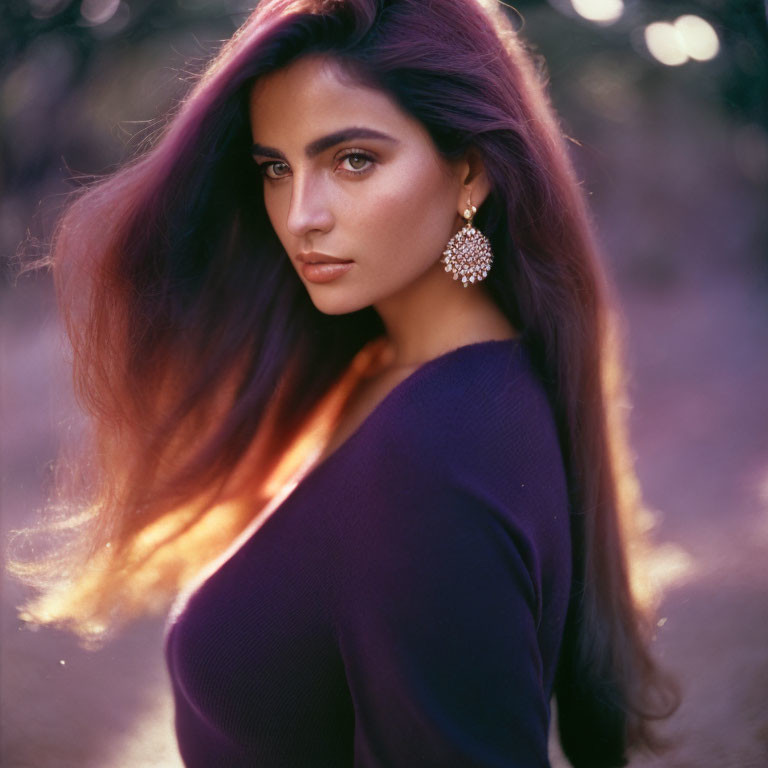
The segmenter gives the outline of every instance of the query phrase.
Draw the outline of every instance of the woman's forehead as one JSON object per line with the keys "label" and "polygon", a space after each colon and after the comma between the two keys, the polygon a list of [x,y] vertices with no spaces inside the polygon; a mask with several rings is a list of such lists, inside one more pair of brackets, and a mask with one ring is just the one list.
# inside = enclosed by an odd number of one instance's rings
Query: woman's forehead
{"label": "woman's forehead", "polygon": [[250,118],[254,140],[264,144],[283,143],[296,137],[306,144],[320,137],[356,126],[377,130],[388,135],[422,131],[420,124],[404,112],[390,95],[383,91],[352,80],[338,61],[324,56],[307,56],[262,77],[253,85],[250,96]]}
{"label": "woman's forehead", "polygon": [[282,68],[267,74],[256,81],[251,90],[250,98],[251,108],[279,108],[285,111],[307,108],[325,111],[343,104],[348,109],[377,109],[381,111],[396,108],[394,101],[384,92],[362,84],[351,79],[338,62],[326,57],[308,56],[297,60]]}

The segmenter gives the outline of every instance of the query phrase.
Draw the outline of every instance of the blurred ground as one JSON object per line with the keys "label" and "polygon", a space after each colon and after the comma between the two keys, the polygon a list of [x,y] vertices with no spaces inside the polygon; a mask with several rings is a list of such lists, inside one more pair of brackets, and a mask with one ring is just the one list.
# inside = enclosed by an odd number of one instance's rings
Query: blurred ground
{"label": "blurred ground", "polygon": [[[660,658],[682,678],[684,705],[665,728],[675,747],[664,759],[635,758],[632,768],[755,768],[768,765],[768,557],[768,306],[766,188],[768,162],[762,129],[723,116],[717,104],[690,94],[698,85],[694,74],[656,75],[641,87],[625,53],[606,45],[593,58],[570,58],[580,43],[574,36],[563,37],[560,21],[546,27],[566,60],[548,54],[569,134],[581,142],[573,154],[590,195],[609,267],[618,283],[626,319],[632,407],[631,430],[644,497],[656,517],[653,579],[665,588],[657,645]],[[22,591],[4,573],[0,582],[0,764],[5,768],[171,768],[181,765],[174,742],[170,693],[161,653],[162,619],[141,621],[101,652],[85,652],[63,632],[23,630],[14,612]],[[43,503],[49,470],[71,409],[68,372],[46,277],[22,279],[16,286],[0,284],[0,537],[30,521],[33,511]],[[17,201],[0,216],[0,228],[13,244],[8,221],[25,220],[28,212]],[[104,99],[113,102],[123,92],[110,87],[120,70],[100,72]],[[553,766],[564,766],[553,745]],[[529,30],[536,30],[536,16],[528,14]],[[165,56],[168,43],[155,46]]]}

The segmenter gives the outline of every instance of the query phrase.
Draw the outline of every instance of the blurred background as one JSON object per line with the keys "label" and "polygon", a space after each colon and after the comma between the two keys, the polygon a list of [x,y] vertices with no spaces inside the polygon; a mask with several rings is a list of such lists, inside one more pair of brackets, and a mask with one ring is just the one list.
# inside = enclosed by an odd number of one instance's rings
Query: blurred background
{"label": "blurred background", "polygon": [[[589,196],[610,272],[618,286],[626,323],[631,403],[631,434],[654,542],[652,579],[664,592],[656,641],[657,654],[682,678],[684,705],[665,728],[675,747],[664,760],[638,757],[631,766],[742,768],[768,765],[768,557],[768,36],[765,4],[759,0],[554,0],[513,3],[508,10],[546,68],[552,97],[584,188]],[[57,211],[79,177],[108,172],[137,151],[156,121],[184,95],[192,76],[245,18],[254,3],[229,0],[3,0],[0,10],[0,327],[2,331],[0,482],[0,535],[29,522],[50,491],[51,465],[72,413],[70,379],[48,273],[15,277],[14,260],[23,241],[28,252],[49,236]],[[54,630],[28,631],[15,616],[22,590],[3,573],[0,673],[0,763],[8,768],[178,766],[170,694],[161,652],[162,620],[147,618],[98,653],[85,651],[70,637]],[[565,766],[553,744],[553,765]]]}

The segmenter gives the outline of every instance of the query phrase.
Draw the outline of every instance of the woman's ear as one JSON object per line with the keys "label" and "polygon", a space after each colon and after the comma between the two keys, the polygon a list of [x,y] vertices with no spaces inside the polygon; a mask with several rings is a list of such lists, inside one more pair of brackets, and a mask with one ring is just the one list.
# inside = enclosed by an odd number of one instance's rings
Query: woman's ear
{"label": "woman's ear", "polygon": [[469,200],[478,210],[490,192],[490,184],[480,152],[471,146],[466,152],[459,164],[459,179],[461,186],[457,203],[457,209],[461,214],[466,208]]}

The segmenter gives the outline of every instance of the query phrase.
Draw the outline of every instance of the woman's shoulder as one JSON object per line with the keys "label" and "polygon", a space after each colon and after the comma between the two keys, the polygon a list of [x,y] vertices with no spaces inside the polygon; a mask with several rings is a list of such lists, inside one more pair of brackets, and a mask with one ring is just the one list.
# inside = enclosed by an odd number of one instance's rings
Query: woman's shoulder
{"label": "woman's shoulder", "polygon": [[[379,437],[388,449],[410,462],[428,461],[451,474],[462,468],[475,467],[479,470],[514,472],[516,467],[538,461],[548,463],[561,461],[554,414],[543,383],[533,364],[525,343],[519,338],[480,342],[460,347],[427,363],[393,390],[393,402],[383,415]],[[442,462],[434,464],[437,456],[442,456]]]}

